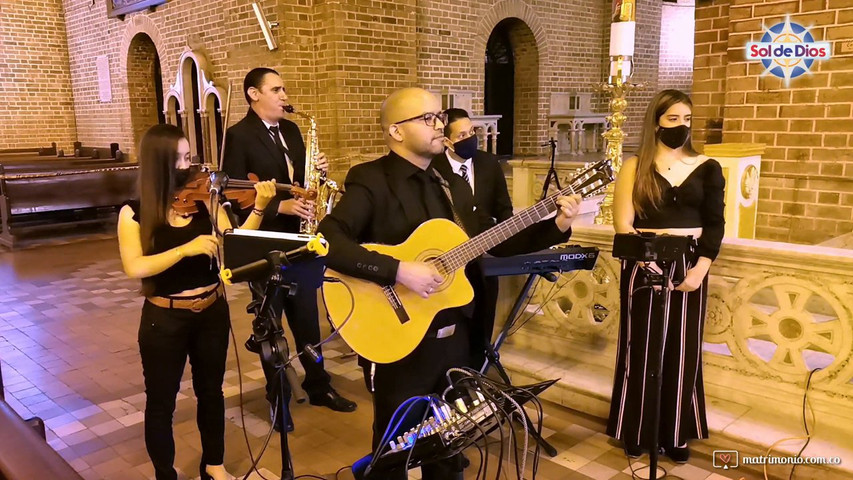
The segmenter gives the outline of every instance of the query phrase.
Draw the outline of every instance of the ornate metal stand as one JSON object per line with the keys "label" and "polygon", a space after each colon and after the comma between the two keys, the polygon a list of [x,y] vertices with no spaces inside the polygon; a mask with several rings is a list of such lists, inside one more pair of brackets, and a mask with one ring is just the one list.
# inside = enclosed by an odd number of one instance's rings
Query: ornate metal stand
{"label": "ornate metal stand", "polygon": [[[606,118],[610,127],[602,136],[606,139],[605,157],[611,161],[614,175],[618,175],[622,162],[623,143],[625,135],[621,127],[627,118],[623,112],[627,109],[626,95],[633,90],[643,88],[644,84],[635,84],[623,80],[622,69],[623,57],[617,57],[617,75],[610,78],[608,83],[604,83],[597,86],[598,90],[610,94],[611,98],[609,104],[611,114]],[[595,224],[613,224],[613,197],[615,182],[608,185],[605,191],[605,196],[602,202],[598,213],[595,218]]]}

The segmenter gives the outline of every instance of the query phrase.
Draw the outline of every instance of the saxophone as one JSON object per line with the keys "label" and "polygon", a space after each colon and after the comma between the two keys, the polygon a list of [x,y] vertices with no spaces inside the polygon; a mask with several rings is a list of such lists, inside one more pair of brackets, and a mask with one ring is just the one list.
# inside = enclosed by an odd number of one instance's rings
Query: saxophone
{"label": "saxophone", "polygon": [[326,173],[316,167],[314,158],[319,152],[316,128],[316,122],[313,116],[297,110],[292,105],[287,105],[284,110],[308,120],[310,126],[307,134],[305,166],[305,184],[301,187],[317,193],[314,205],[314,216],[312,220],[300,219],[300,233],[316,235],[318,225],[322,218],[332,210],[336,197],[340,190],[336,182],[326,178]]}

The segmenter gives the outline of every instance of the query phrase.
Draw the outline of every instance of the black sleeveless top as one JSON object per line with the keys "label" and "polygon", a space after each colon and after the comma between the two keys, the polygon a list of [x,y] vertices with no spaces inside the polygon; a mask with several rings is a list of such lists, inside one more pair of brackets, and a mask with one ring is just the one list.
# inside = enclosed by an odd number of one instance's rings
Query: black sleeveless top
{"label": "black sleeveless top", "polygon": [[[218,266],[215,262],[211,266],[211,260],[206,254],[183,258],[174,265],[166,270],[149,278],[153,280],[154,288],[153,296],[168,296],[187,290],[219,283]],[[201,235],[210,235],[214,231],[205,207],[200,205],[199,212],[193,215],[189,224],[182,227],[175,227],[168,224],[161,226],[154,231],[152,242],[152,250],[145,255],[152,255],[161,253],[184,244]],[[124,203],[130,206],[134,213],[133,220],[139,222],[139,214],[140,204],[138,200],[133,200]]]}
{"label": "black sleeveless top", "polygon": [[680,185],[673,187],[656,169],[654,177],[662,193],[662,201],[659,208],[648,212],[644,218],[635,215],[633,226],[637,228],[691,228],[700,227],[704,230],[698,241],[696,254],[714,260],[718,254],[724,233],[725,222],[724,215],[724,196],[725,182],[720,164],[715,159],[707,159],[687,176]]}

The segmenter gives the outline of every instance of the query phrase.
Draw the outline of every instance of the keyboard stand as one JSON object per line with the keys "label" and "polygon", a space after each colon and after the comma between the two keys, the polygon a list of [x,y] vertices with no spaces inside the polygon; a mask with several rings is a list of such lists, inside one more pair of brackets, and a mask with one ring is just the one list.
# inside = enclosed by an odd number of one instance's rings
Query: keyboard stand
{"label": "keyboard stand", "polygon": [[[483,375],[487,374],[490,367],[494,367],[497,371],[503,381],[509,385],[513,385],[505,369],[500,361],[500,355],[499,351],[509,332],[515,324],[519,313],[535,281],[537,276],[541,276],[551,281],[557,281],[553,273],[538,273],[529,275],[507,319],[493,344],[486,346],[486,360],[480,371]],[[535,427],[529,419],[527,419],[528,427],[530,434],[552,459],[557,455],[556,449],[540,436]]]}

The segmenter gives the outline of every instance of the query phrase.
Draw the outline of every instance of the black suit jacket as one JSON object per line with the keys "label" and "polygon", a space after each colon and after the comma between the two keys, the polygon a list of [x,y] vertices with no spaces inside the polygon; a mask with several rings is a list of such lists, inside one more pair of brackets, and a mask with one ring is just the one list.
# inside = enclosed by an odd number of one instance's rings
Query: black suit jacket
{"label": "black suit jacket", "polygon": [[[278,127],[284,138],[294,170],[294,179],[289,178],[286,162],[261,118],[251,108],[245,117],[226,131],[224,160],[221,168],[230,178],[247,179],[248,173],[255,173],[261,181],[275,179],[279,183],[291,183],[295,180],[304,186],[305,144],[298,126],[289,120],[281,120]],[[292,215],[278,215],[277,211],[279,202],[292,197],[289,193],[282,192],[268,205],[260,229],[276,231],[297,232],[299,228],[299,218]],[[240,215],[242,221],[247,216],[250,209]]]}
{"label": "black suit jacket", "polygon": [[[380,159],[355,166],[349,170],[345,183],[345,192],[331,213],[324,218],[318,229],[330,243],[330,251],[325,260],[328,266],[345,274],[372,281],[381,285],[395,284],[399,261],[389,256],[370,251],[360,246],[360,243],[400,244],[420,225],[416,207],[421,201],[412,191],[404,187],[405,164],[406,160],[392,152]],[[539,250],[566,241],[572,231],[560,232],[552,218],[531,226],[491,250],[492,255],[511,255]],[[492,219],[474,210],[474,199],[466,182],[457,175],[445,176],[448,182],[454,207],[470,237],[492,226]]]}
{"label": "black suit jacket", "polygon": [[[504,174],[499,161],[493,154],[478,150],[472,160],[474,176],[474,199],[477,210],[494,219],[495,225],[511,217],[513,213],[513,209]],[[442,153],[434,158],[432,164],[446,179],[455,174],[446,155]]]}

